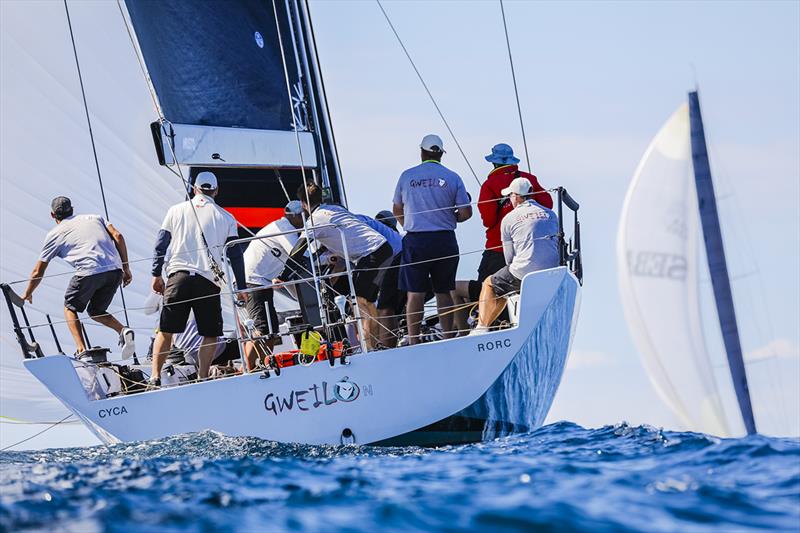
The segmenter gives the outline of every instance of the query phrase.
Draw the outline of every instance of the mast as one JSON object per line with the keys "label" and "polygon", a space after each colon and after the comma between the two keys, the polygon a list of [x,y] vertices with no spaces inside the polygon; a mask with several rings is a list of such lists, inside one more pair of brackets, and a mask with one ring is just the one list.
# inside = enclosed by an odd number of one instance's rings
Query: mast
{"label": "mast", "polygon": [[756,428],[742,352],[721,232],[702,119],[697,91],[689,92],[689,107],[690,113],[692,158],[698,202],[707,258],[722,335],[734,388],[745,427],[748,434],[756,434]]}

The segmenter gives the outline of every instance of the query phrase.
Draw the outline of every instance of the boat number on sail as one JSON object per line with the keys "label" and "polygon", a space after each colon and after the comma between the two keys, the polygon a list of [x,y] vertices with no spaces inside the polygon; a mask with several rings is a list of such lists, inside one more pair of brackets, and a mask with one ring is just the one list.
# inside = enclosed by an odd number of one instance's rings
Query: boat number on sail
{"label": "boat number on sail", "polygon": [[117,416],[128,413],[127,409],[123,406],[111,407],[113,408],[103,409],[99,410],[98,414],[100,418],[104,418],[113,416]]}
{"label": "boat number on sail", "polygon": [[649,251],[636,251],[628,250],[627,257],[629,267],[632,274],[638,276],[665,278],[674,280],[685,281],[687,272],[687,262],[685,257],[680,255]]}
{"label": "boat number on sail", "polygon": [[501,339],[477,344],[477,350],[478,352],[498,350],[504,348],[511,348],[511,341],[508,337],[504,339]]}
{"label": "boat number on sail", "polygon": [[[350,380],[346,376],[332,385],[325,381],[319,385],[315,384],[307,389],[289,391],[289,395],[278,395],[270,392],[265,398],[264,405],[266,410],[271,412],[277,416],[282,412],[295,410],[306,411],[332,405],[338,402],[348,403],[356,400],[361,395],[361,389],[358,384]],[[365,391],[372,393],[371,385],[365,387]]]}

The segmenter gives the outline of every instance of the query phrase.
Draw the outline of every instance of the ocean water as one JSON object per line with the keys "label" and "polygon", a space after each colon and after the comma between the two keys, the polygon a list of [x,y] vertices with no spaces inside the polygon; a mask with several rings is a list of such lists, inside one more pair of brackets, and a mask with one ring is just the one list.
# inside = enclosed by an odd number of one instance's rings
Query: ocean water
{"label": "ocean water", "polygon": [[211,432],[140,443],[0,454],[0,531],[333,531],[524,531],[699,531],[800,530],[800,440],[758,436],[724,440],[703,435],[621,425],[588,430],[569,423],[556,423],[533,432],[479,444],[430,449],[284,445],[251,438],[229,438]]}

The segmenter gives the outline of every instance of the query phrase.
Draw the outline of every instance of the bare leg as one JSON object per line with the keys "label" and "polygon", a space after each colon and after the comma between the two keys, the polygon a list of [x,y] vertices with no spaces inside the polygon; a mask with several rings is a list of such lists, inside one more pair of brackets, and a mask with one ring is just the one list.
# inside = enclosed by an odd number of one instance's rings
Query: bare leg
{"label": "bare leg", "polygon": [[256,341],[247,341],[244,346],[245,357],[248,371],[252,371],[255,367],[256,361],[258,354],[256,345]]}
{"label": "bare leg", "polygon": [[456,286],[455,290],[451,291],[451,296],[453,300],[453,305],[460,308],[452,311],[453,321],[456,336],[464,335],[468,332],[469,326],[468,324],[469,308],[465,306],[470,303],[469,294],[469,281],[456,281]]}
{"label": "bare leg", "polygon": [[107,314],[100,315],[91,317],[92,319],[101,324],[112,329],[118,333],[120,333],[124,327],[113,315]]}
{"label": "bare leg", "polygon": [[379,337],[382,344],[387,347],[395,347],[397,343],[397,339],[394,333],[397,326],[397,318],[393,316],[393,309],[377,309],[378,321],[380,325]]}
{"label": "bare leg", "polygon": [[454,318],[452,313],[453,305],[453,300],[450,293],[436,293],[437,310],[439,314],[439,321],[444,333],[444,338],[448,339],[454,337],[453,330]]}
{"label": "bare leg", "polygon": [[156,378],[160,379],[161,370],[172,345],[173,334],[159,331],[156,336],[153,346],[152,353],[152,368],[151,379]]}
{"label": "bare leg", "polygon": [[479,303],[479,317],[478,321],[480,326],[489,327],[498,317],[506,305],[506,299],[502,297],[497,297],[491,283],[491,277],[488,277],[483,283]]}
{"label": "bare leg", "polygon": [[201,379],[207,378],[208,376],[210,366],[213,360],[214,354],[216,350],[217,337],[203,337],[198,353],[199,364],[198,373],[198,377]]}
{"label": "bare leg", "polygon": [[65,307],[64,312],[65,319],[69,330],[73,337],[78,354],[86,350],[86,348],[82,334],[81,327],[81,323],[77,313]]}
{"label": "bare leg", "polygon": [[423,312],[425,297],[425,293],[417,292],[407,292],[407,305],[406,313],[409,343],[413,345],[420,342],[420,324],[423,317]]}
{"label": "bare leg", "polygon": [[377,316],[377,312],[374,304],[361,297],[357,297],[360,312],[362,319],[362,327],[365,337],[367,348],[372,349],[376,343],[375,329],[373,322]]}
{"label": "bare leg", "polygon": [[[272,353],[275,342],[275,339],[264,340],[250,341],[246,342],[244,348],[248,371],[252,371],[254,369],[257,359],[266,355]],[[261,333],[257,330],[253,333],[257,336],[261,336]]]}

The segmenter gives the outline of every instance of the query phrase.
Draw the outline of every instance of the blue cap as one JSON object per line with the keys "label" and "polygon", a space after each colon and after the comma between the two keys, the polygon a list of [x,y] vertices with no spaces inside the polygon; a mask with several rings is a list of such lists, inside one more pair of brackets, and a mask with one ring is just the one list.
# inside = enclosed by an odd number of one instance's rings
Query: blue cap
{"label": "blue cap", "polygon": [[517,164],[521,161],[514,156],[512,147],[504,143],[501,143],[494,146],[490,155],[485,156],[485,160],[491,163],[507,165]]}
{"label": "blue cap", "polygon": [[396,218],[393,213],[387,210],[382,210],[376,214],[375,219],[380,222],[397,231],[397,222]]}

